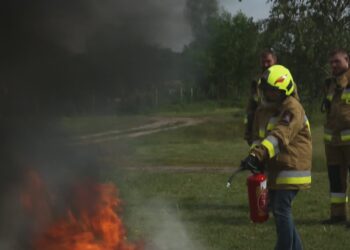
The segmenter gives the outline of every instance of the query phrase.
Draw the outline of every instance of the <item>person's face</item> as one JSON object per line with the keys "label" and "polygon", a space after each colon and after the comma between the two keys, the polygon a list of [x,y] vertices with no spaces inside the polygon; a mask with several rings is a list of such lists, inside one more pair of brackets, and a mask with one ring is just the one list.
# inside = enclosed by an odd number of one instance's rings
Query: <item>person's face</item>
{"label": "person's face", "polygon": [[267,83],[265,79],[263,79],[260,86],[259,87],[262,92],[263,97],[264,101],[270,104],[276,104],[281,102],[282,101],[283,101],[284,94],[277,88],[271,86]]}
{"label": "person's face", "polygon": [[280,101],[281,97],[280,91],[273,89],[268,88],[263,90],[263,94],[267,102],[272,103],[276,103]]}
{"label": "person's face", "polygon": [[333,76],[338,76],[345,72],[349,67],[349,61],[348,56],[341,53],[338,53],[330,57],[329,63],[332,71]]}
{"label": "person's face", "polygon": [[276,58],[271,54],[266,54],[268,55],[263,55],[261,58],[261,65],[262,71],[264,71],[268,69],[269,67],[275,64],[276,64]]}

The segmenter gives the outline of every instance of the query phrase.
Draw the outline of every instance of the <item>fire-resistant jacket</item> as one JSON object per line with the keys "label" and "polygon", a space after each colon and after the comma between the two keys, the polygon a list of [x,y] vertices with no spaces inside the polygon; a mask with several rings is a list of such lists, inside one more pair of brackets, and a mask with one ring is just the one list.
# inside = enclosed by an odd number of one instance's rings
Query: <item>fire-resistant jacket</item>
{"label": "fire-resistant jacket", "polygon": [[279,105],[272,106],[260,105],[256,112],[253,127],[253,131],[254,141],[250,152],[255,155],[260,161],[264,163],[268,178],[268,187],[271,189],[306,189],[310,187],[311,181],[311,168],[312,148],[310,126],[309,122],[305,114],[303,107],[295,97],[289,96]]}
{"label": "fire-resistant jacket", "polygon": [[[246,109],[246,115],[244,121],[245,128],[244,135],[244,140],[246,140],[247,141],[249,145],[251,145],[253,141],[253,125],[255,114],[255,113],[261,102],[261,100],[259,88],[260,82],[260,78],[257,79],[252,81],[251,84],[251,88],[249,100]],[[299,98],[297,90],[297,86],[295,84],[295,89],[293,93],[293,96],[298,100],[300,99]]]}
{"label": "fire-resistant jacket", "polygon": [[340,76],[327,79],[325,86],[327,103],[326,108],[326,120],[324,128],[324,140],[326,144],[335,145],[350,145],[350,69]]}

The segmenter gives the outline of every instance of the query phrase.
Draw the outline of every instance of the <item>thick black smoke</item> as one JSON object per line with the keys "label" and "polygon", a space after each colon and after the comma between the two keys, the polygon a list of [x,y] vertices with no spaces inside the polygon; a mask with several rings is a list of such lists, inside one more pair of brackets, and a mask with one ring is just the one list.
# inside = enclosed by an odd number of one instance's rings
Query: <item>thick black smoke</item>
{"label": "thick black smoke", "polygon": [[[52,187],[58,190],[56,194],[64,193],[74,178],[85,176],[97,176],[101,166],[95,161],[96,149],[78,149],[70,147],[65,135],[53,128],[53,117],[60,115],[84,114],[97,111],[114,112],[114,99],[124,101],[138,91],[152,88],[166,81],[179,78],[179,54],[173,50],[181,50],[182,46],[191,39],[190,28],[185,18],[185,0],[59,0],[3,0],[0,5],[0,207],[0,249],[16,249],[11,244],[17,241],[27,231],[22,227],[25,222],[18,213],[16,204],[17,192],[28,169],[33,169],[39,172]],[[23,245],[17,249],[28,249]]]}
{"label": "thick black smoke", "polygon": [[162,82],[179,78],[176,67],[178,56],[168,48],[179,50],[191,36],[190,29],[185,17],[185,0],[176,1],[138,0],[25,0],[6,0],[1,2],[0,15],[1,36],[0,47],[0,91],[6,103],[8,113],[29,112],[51,113],[56,112],[87,112],[97,99],[102,100],[120,98],[137,89],[144,89]]}

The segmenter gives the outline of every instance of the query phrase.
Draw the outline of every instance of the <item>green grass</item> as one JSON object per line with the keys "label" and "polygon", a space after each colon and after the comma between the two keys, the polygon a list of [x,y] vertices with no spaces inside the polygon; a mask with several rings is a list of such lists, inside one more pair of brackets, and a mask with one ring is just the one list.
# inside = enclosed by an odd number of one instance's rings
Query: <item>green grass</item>
{"label": "green grass", "polygon": [[151,123],[154,119],[151,117],[139,115],[125,115],[123,116],[86,116],[70,117],[66,117],[61,120],[59,125],[65,130],[74,135],[84,135],[86,134],[102,132],[110,130],[120,130],[127,129],[131,127],[135,127],[149,123]]}
{"label": "green grass", "polygon": [[141,165],[199,165],[215,166],[222,165],[230,165],[238,163],[241,158],[247,154],[249,147],[243,143],[240,133],[242,127],[240,120],[228,117],[217,117],[217,118],[196,126],[183,128],[176,130],[158,133],[129,141],[129,145],[133,148],[133,152],[130,157]]}
{"label": "green grass", "polygon": [[[228,190],[225,186],[228,175],[224,174],[211,174],[207,173],[195,174],[133,172],[121,172],[117,170],[113,173],[108,173],[107,181],[115,182],[120,188],[121,196],[124,201],[124,219],[128,226],[130,238],[135,240],[142,238],[150,244],[154,241],[158,242],[158,237],[163,236],[163,240],[168,242],[169,249],[191,249],[186,247],[191,242],[197,247],[193,249],[219,250],[240,249],[244,250],[249,249],[253,250],[272,249],[276,238],[273,218],[263,224],[252,224],[249,220],[245,179],[248,173],[243,173],[235,179],[232,188]],[[293,213],[298,230],[302,238],[305,249],[347,249],[350,242],[348,235],[350,230],[342,226],[325,226],[321,224],[322,220],[328,218],[328,183],[326,173],[315,173],[313,177],[313,186],[311,190],[300,192],[293,205]],[[181,230],[186,232],[186,239],[182,239]],[[171,248],[178,241],[178,247]],[[180,227],[173,223],[181,225]]]}
{"label": "green grass", "polygon": [[[275,230],[273,218],[261,225],[252,224],[249,220],[245,180],[247,172],[237,176],[231,189],[227,190],[225,186],[228,174],[214,173],[159,173],[142,171],[122,171],[117,167],[124,166],[222,166],[237,166],[241,159],[247,155],[248,147],[242,139],[242,113],[234,109],[213,109],[201,112],[194,109],[193,113],[189,109],[185,112],[164,112],[163,115],[207,117],[207,121],[199,125],[158,133],[137,138],[108,142],[98,145],[103,154],[103,161],[113,168],[104,173],[103,181],[113,181],[119,188],[124,204],[124,219],[128,227],[129,235],[132,240],[144,239],[147,244],[160,246],[158,249],[214,250],[249,249],[272,249],[275,241]],[[293,214],[304,244],[305,249],[348,249],[350,229],[340,226],[324,226],[319,222],[329,217],[328,179],[326,171],[322,133],[322,115],[316,114],[311,119],[313,142],[313,182],[311,190],[300,192],[294,203]],[[76,133],[97,132],[106,129],[120,129],[127,128],[151,121],[153,117],[115,117],[96,120],[96,117],[64,120],[65,128]]]}
{"label": "green grass", "polygon": [[313,149],[313,158],[312,162],[313,166],[313,171],[321,172],[326,171],[326,163],[324,147],[323,136],[323,127],[321,126],[315,126],[317,127],[312,127],[312,131]]}
{"label": "green grass", "polygon": [[[240,161],[246,155],[249,148],[243,140],[243,128],[241,111],[230,108],[224,109],[213,109],[209,112],[196,112],[197,116],[203,116],[209,120],[199,125],[168,131],[158,133],[133,139],[125,139],[114,142],[109,142],[102,145],[106,150],[106,159],[113,164],[128,166],[143,165],[170,165],[191,166],[195,165],[212,166],[226,166],[237,165]],[[82,117],[66,118],[61,121],[61,126],[71,134],[78,135],[82,135],[111,130],[122,130],[150,123],[155,119],[150,116],[95,116],[93,117]],[[322,116],[318,114],[312,117],[313,153],[313,171],[325,171],[325,166],[324,147],[322,139]],[[184,116],[191,114],[184,112]]]}
{"label": "green grass", "polygon": [[[241,159],[245,157],[249,148],[243,140],[243,115],[242,111],[236,108],[222,108],[218,105],[210,104],[203,106],[203,104],[192,104],[190,105],[184,105],[183,109],[177,112],[168,108],[165,113],[158,113],[155,115],[178,116],[192,116],[200,119],[205,118],[209,121],[192,127],[187,127],[175,130],[167,131],[132,139],[125,139],[113,142],[104,143],[102,146],[106,151],[105,158],[112,164],[128,166],[132,165],[151,166],[169,165],[190,166],[196,165],[211,166],[226,166],[237,165]],[[74,117],[66,118],[61,121],[61,126],[71,134],[78,135],[82,135],[112,130],[122,130],[153,122],[155,116],[128,116],[108,116]],[[324,147],[322,137],[322,133],[323,115],[316,113],[311,116],[311,121],[313,140],[313,171],[325,171],[325,166]]]}
{"label": "green grass", "polygon": [[[249,148],[243,139],[243,126],[241,117],[235,117],[231,115],[217,115],[212,117],[206,122],[195,126],[187,127],[175,130],[162,132],[137,138],[108,143],[106,146],[112,155],[106,157],[113,164],[127,166],[131,165],[148,166],[194,166],[237,166],[242,159],[247,155]],[[313,146],[313,171],[317,172],[326,170],[324,153],[323,134],[322,126],[316,124],[312,124]],[[121,151],[124,153],[119,157],[115,157],[116,151]]]}

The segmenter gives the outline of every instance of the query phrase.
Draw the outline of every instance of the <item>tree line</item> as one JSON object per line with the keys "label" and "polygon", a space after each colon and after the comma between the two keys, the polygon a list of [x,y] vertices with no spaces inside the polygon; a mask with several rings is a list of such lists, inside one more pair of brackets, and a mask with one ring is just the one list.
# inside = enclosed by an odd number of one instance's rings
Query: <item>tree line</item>
{"label": "tree line", "polygon": [[[276,0],[269,0],[271,7],[269,16],[266,20],[255,21],[241,13],[233,15],[225,11],[221,11],[217,8],[212,10],[211,14],[201,19],[206,21],[202,22],[203,28],[197,23],[192,24],[193,28],[206,32],[206,36],[197,35],[194,40],[184,51],[184,55],[191,58],[193,72],[196,72],[194,81],[202,88],[208,98],[220,99],[225,98],[233,99],[246,98],[242,93],[248,93],[251,80],[259,74],[259,53],[266,48],[271,48],[277,53],[279,63],[289,67],[300,89],[303,100],[311,105],[318,101],[319,90],[323,85],[323,79],[329,75],[328,60],[328,53],[335,48],[341,48],[350,49],[350,1],[341,0],[333,1],[299,0],[290,1]],[[193,0],[191,2],[200,2]]]}

